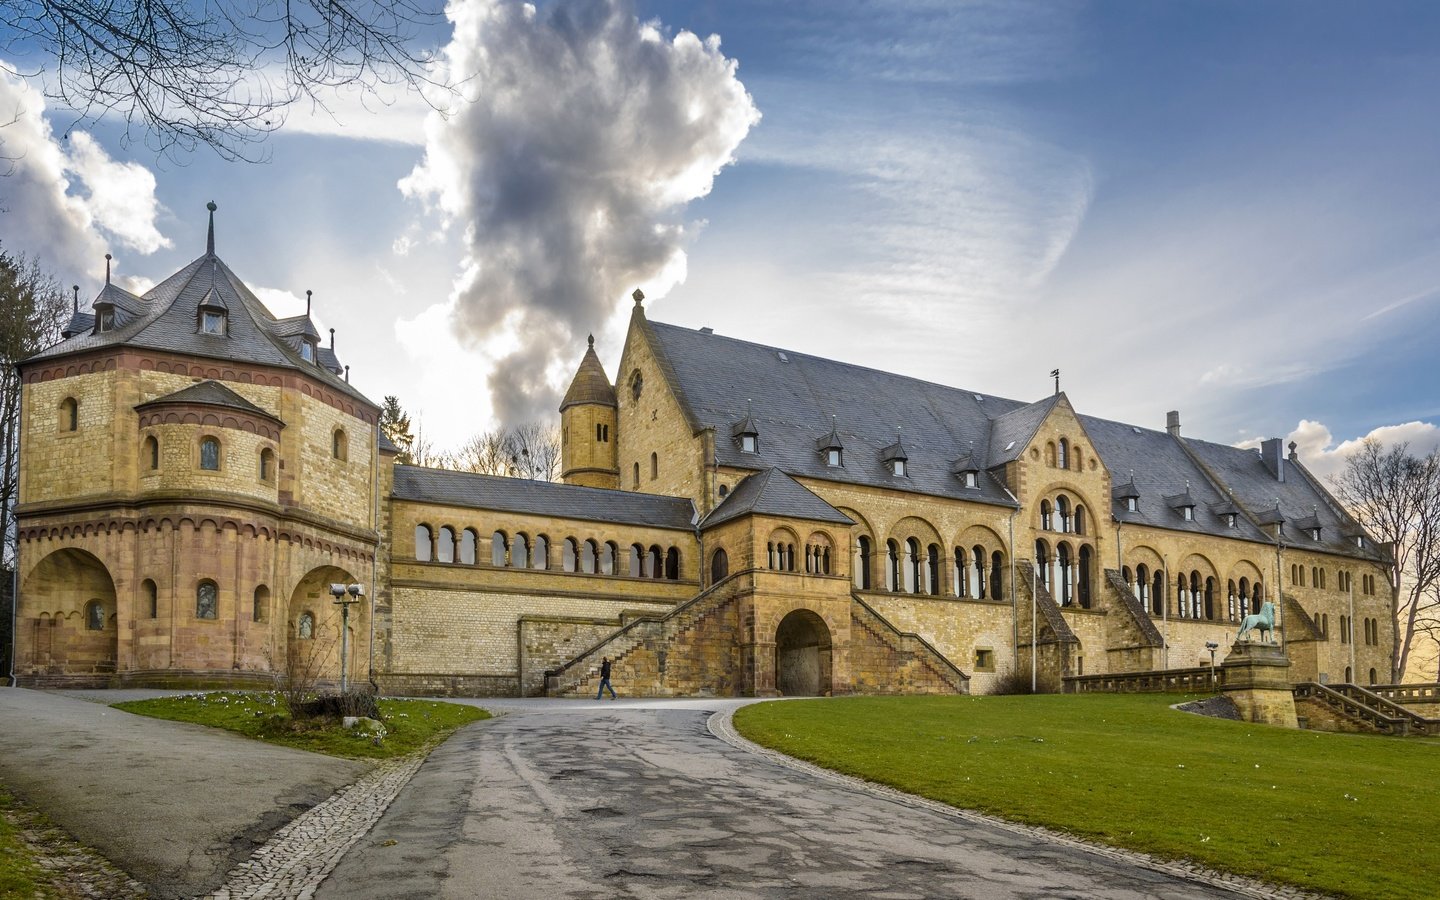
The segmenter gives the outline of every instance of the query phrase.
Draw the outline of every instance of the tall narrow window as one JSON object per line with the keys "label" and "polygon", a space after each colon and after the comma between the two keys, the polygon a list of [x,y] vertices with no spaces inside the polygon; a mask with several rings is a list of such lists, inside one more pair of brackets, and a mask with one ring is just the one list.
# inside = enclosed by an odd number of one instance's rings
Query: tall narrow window
{"label": "tall narrow window", "polygon": [[1004,558],[1001,552],[997,550],[991,553],[991,570],[989,587],[990,599],[995,600],[1003,600],[1003,581]]}
{"label": "tall narrow window", "polygon": [[975,599],[984,599],[988,598],[986,579],[986,554],[984,548],[978,545],[972,548],[972,557],[974,576]]}
{"label": "tall narrow window", "polygon": [[475,565],[477,556],[478,535],[474,529],[467,528],[461,533],[460,554],[460,563],[467,565]]}
{"label": "tall narrow window", "polygon": [[870,537],[862,535],[857,538],[855,569],[853,576],[853,582],[856,587],[862,590],[871,590],[871,570],[873,547]]}
{"label": "tall narrow window", "polygon": [[491,546],[492,554],[492,558],[491,562],[492,566],[501,567],[506,566],[508,559],[508,544],[507,537],[502,531],[497,531],[492,534]]}
{"label": "tall narrow window", "polygon": [[332,458],[343,461],[348,460],[348,439],[346,433],[343,429],[335,429],[332,435]]}
{"label": "tall narrow window", "polygon": [[270,592],[267,586],[257,586],[253,594],[252,605],[252,621],[261,622],[265,621],[268,615],[268,611]]}
{"label": "tall narrow window", "polygon": [[645,554],[644,548],[639,544],[633,544],[629,547],[627,562],[627,574],[631,577],[641,577],[643,573],[643,561]]}
{"label": "tall narrow window", "polygon": [[274,451],[268,448],[264,448],[260,451],[259,458],[259,479],[263,482],[270,483],[274,478]]}
{"label": "tall narrow window", "polygon": [[66,398],[60,406],[59,425],[60,431],[75,432],[78,428],[78,401],[73,398]]}
{"label": "tall narrow window", "polygon": [[615,575],[617,571],[617,565],[619,557],[619,547],[614,541],[607,541],[599,546],[599,560],[598,573],[605,575]]}
{"label": "tall narrow window", "polygon": [[599,544],[595,539],[588,539],[581,544],[579,549],[580,557],[580,569],[583,574],[596,574],[598,570]]}
{"label": "tall narrow window", "polygon": [[218,619],[218,587],[213,581],[202,581],[197,587],[195,616],[199,619]]}
{"label": "tall narrow window", "polygon": [[87,630],[103,631],[106,623],[105,609],[100,600],[90,600],[86,606],[86,626]]}
{"label": "tall narrow window", "polygon": [[930,544],[927,549],[927,563],[928,569],[926,581],[928,594],[940,595],[940,551],[938,545]]}
{"label": "tall narrow window", "polygon": [[442,526],[439,530],[436,545],[436,562],[449,563],[454,563],[455,538],[454,530],[449,526]]}
{"label": "tall narrow window", "polygon": [[297,634],[299,639],[304,640],[310,640],[314,638],[314,630],[315,620],[313,614],[307,611],[302,613],[298,621]]}
{"label": "tall narrow window", "polygon": [[219,440],[213,437],[206,437],[201,441],[200,450],[200,469],[211,471],[220,471],[220,452],[221,446]]}
{"label": "tall narrow window", "polygon": [[887,543],[886,577],[885,584],[885,590],[893,592],[897,591],[901,582],[900,565],[900,550],[896,540],[890,539]]}
{"label": "tall narrow window", "polygon": [[518,568],[528,568],[530,564],[530,544],[529,537],[523,533],[517,533],[512,542],[510,550],[510,566]]}
{"label": "tall narrow window", "polygon": [[535,538],[531,556],[531,562],[532,568],[542,570],[547,570],[549,563],[548,555],[549,551],[549,543],[547,538],[543,535],[537,535]]}
{"label": "tall narrow window", "polygon": [[157,438],[153,436],[149,436],[144,440],[143,454],[143,458],[147,467],[150,471],[156,471],[159,467],[159,444]]}
{"label": "tall narrow window", "polygon": [[632,488],[638,489],[640,482],[640,467],[639,462],[635,462],[633,465]]}
{"label": "tall narrow window", "polygon": [[956,547],[954,553],[954,563],[953,567],[954,593],[957,597],[966,598],[970,597],[969,581],[969,553],[963,548]]}
{"label": "tall narrow window", "polygon": [[658,475],[658,453],[652,452],[650,459],[650,479],[653,481],[657,479]]}
{"label": "tall narrow window", "polygon": [[415,533],[415,546],[414,551],[416,560],[422,562],[431,561],[433,551],[431,530],[428,525],[421,524],[416,526]]}
{"label": "tall narrow window", "polygon": [[142,599],[146,617],[150,619],[158,619],[158,591],[155,582],[150,579],[145,579],[142,584]]}
{"label": "tall narrow window", "polygon": [[573,538],[567,538],[562,544],[562,571],[567,572],[576,572],[578,567],[578,542]]}
{"label": "tall narrow window", "polygon": [[679,569],[680,561],[678,548],[671,547],[666,550],[664,575],[667,580],[679,580]]}
{"label": "tall narrow window", "polygon": [[712,584],[721,580],[727,577],[729,573],[728,564],[728,555],[723,548],[719,548],[714,553],[712,557],[711,572],[711,580]]}
{"label": "tall narrow window", "polygon": [[1061,438],[1058,443],[1058,449],[1056,463],[1057,468],[1065,469],[1069,469],[1069,446],[1067,438]]}

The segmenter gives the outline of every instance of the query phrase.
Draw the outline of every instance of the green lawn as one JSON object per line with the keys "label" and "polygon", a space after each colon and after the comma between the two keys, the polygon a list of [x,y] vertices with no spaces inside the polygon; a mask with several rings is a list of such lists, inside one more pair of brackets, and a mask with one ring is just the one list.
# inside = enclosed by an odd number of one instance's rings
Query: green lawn
{"label": "green lawn", "polygon": [[298,728],[290,721],[278,696],[272,693],[214,692],[112,704],[115,708],[142,715],[218,727],[268,742],[330,755],[352,758],[386,759],[403,755],[437,743],[461,726],[491,717],[488,713],[475,707],[438,701],[380,699],[379,704],[387,734],[377,747],[370,738],[337,727]]}
{"label": "green lawn", "polygon": [[801,759],[947,803],[1166,857],[1193,859],[1217,868],[1354,897],[1410,899],[1440,896],[1440,857],[1432,845],[1440,816],[1440,741],[1292,731],[1202,717],[1169,709],[1176,695],[1016,696],[1012,697],[864,697],[754,704],[736,711],[735,726],[748,738]]}

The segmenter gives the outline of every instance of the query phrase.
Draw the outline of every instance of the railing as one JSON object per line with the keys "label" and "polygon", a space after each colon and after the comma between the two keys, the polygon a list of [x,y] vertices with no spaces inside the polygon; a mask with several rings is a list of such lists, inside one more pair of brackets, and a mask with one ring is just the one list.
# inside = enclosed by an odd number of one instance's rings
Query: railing
{"label": "railing", "polygon": [[862,613],[871,619],[872,628],[878,627],[887,630],[899,645],[897,649],[910,652],[921,658],[928,667],[956,693],[968,693],[970,677],[922,636],[912,632],[903,632],[862,599],[857,592],[852,591],[852,616]]}
{"label": "railing", "polygon": [[1391,714],[1369,701],[1382,699],[1374,696],[1366,697],[1363,689],[1357,694],[1349,690],[1354,685],[1341,685],[1333,686],[1307,682],[1295,685],[1292,691],[1296,700],[1310,699],[1323,703],[1347,718],[1370,725],[1388,734],[1403,735],[1410,733],[1412,722],[1409,716]]}
{"label": "railing", "polygon": [[1409,733],[1427,735],[1440,733],[1440,719],[1428,718],[1374,691],[1352,684],[1341,683],[1327,686],[1336,693],[1344,696],[1351,701],[1364,705],[1378,713],[1391,718],[1405,721],[1408,727],[1400,733]]}
{"label": "railing", "polygon": [[1220,667],[1196,667],[1190,668],[1124,673],[1068,676],[1063,679],[1065,693],[1205,693],[1217,691],[1226,684],[1226,671]]}
{"label": "railing", "polygon": [[1368,686],[1367,690],[1376,695],[1397,703],[1403,704],[1409,702],[1440,703],[1440,684],[1399,684],[1395,685],[1374,685]]}

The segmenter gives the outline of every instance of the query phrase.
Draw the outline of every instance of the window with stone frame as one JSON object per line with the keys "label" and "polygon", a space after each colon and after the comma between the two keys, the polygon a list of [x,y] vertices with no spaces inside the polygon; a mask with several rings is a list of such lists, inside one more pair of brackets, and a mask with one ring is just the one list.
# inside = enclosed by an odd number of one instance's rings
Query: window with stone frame
{"label": "window with stone frame", "polygon": [[61,403],[59,409],[59,430],[63,432],[74,432],[78,430],[78,401],[72,397],[67,397]]}
{"label": "window with stone frame", "polygon": [[106,617],[104,605],[98,600],[91,600],[86,604],[85,618],[87,630],[104,631],[106,623]]}
{"label": "window with stone frame", "polygon": [[211,436],[207,436],[201,440],[199,449],[200,469],[208,471],[219,471],[221,467],[221,444],[218,438]]}
{"label": "window with stone frame", "polygon": [[146,437],[142,452],[142,457],[148,470],[156,472],[159,468],[160,457],[158,440],[154,435]]}
{"label": "window with stone frame", "polygon": [[302,613],[298,620],[297,629],[297,635],[300,640],[313,640],[315,632],[315,620],[314,615],[307,611]]}
{"label": "window with stone frame", "polygon": [[213,620],[218,618],[218,587],[215,582],[207,580],[199,583],[196,590],[196,597],[195,618],[200,619]]}

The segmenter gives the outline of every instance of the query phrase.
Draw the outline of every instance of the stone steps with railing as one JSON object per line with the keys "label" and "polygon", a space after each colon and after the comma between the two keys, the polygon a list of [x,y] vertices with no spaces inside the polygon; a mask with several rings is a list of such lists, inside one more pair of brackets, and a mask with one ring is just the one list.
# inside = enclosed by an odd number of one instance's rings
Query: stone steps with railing
{"label": "stone steps with railing", "polygon": [[911,660],[938,686],[958,694],[968,694],[970,678],[937,649],[920,635],[910,632],[903,632],[868,604],[856,593],[852,592],[851,616],[852,624],[864,630],[869,636],[885,645],[902,658]]}
{"label": "stone steps with railing", "polygon": [[1357,685],[1345,683],[1325,685],[1308,682],[1294,685],[1295,700],[1311,700],[1322,704],[1334,712],[1352,721],[1389,734],[1440,735],[1440,719],[1428,718],[1392,700]]}

